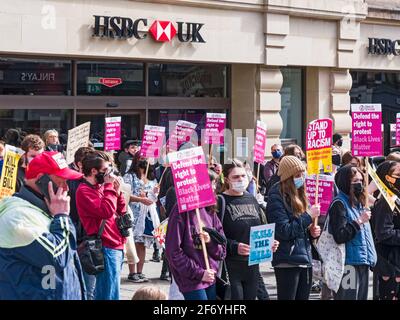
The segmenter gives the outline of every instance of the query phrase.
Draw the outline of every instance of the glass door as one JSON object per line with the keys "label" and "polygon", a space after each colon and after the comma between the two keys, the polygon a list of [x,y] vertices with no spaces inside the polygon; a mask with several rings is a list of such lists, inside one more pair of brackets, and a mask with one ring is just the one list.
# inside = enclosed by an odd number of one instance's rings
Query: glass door
{"label": "glass door", "polygon": [[76,121],[77,126],[86,122],[91,122],[90,139],[96,149],[103,150],[104,148],[104,137],[105,117],[121,117],[121,149],[124,142],[128,140],[140,140],[142,135],[145,121],[145,111],[127,111],[91,110],[77,110]]}

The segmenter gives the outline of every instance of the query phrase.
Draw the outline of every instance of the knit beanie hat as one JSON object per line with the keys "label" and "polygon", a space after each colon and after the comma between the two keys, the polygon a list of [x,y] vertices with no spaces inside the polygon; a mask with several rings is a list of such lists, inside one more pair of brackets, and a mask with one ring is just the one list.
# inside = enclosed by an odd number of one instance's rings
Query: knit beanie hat
{"label": "knit beanie hat", "polygon": [[284,156],[280,161],[278,169],[278,176],[280,177],[281,181],[284,181],[297,174],[306,170],[305,166],[301,160],[294,156]]}

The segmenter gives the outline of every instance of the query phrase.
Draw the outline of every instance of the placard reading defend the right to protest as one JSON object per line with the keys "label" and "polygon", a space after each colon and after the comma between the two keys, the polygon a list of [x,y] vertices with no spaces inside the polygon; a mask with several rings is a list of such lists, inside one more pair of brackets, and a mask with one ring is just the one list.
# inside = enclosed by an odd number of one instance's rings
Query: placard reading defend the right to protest
{"label": "placard reading defend the right to protest", "polygon": [[352,118],[352,152],[354,156],[368,157],[373,156],[383,156],[382,133],[382,119],[381,104],[351,104]]}
{"label": "placard reading defend the right to protest", "polygon": [[177,197],[178,209],[180,213],[209,206],[214,205],[216,202],[209,176],[204,153],[202,147],[197,147],[167,154],[172,173],[175,188],[175,192]]}

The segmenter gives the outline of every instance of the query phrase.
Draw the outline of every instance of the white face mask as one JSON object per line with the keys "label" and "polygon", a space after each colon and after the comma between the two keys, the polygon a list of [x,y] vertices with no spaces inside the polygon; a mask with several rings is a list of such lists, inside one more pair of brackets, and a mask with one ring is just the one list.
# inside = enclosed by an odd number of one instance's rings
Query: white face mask
{"label": "white face mask", "polygon": [[232,190],[236,192],[241,193],[245,191],[246,191],[247,188],[249,183],[247,178],[242,181],[239,181],[231,182]]}

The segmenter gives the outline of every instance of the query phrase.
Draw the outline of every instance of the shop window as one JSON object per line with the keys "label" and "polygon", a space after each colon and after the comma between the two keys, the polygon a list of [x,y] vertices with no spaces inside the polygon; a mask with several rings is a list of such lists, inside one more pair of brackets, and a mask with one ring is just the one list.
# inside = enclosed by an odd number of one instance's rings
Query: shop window
{"label": "shop window", "polygon": [[221,65],[200,65],[178,64],[149,64],[149,95],[154,96],[194,97],[223,98],[228,98],[227,71],[227,66]]}
{"label": "shop window", "polygon": [[62,61],[47,61],[0,58],[0,95],[71,95],[71,63]]}
{"label": "shop window", "polygon": [[286,145],[292,143],[302,145],[303,139],[303,125],[304,121],[303,112],[303,70],[298,68],[282,68],[281,70],[283,77],[283,84],[280,92],[281,96],[281,109],[280,113],[283,123],[283,128],[280,137],[282,141],[282,144]]}
{"label": "shop window", "polygon": [[57,130],[61,134],[68,134],[68,129],[72,128],[72,120],[73,114],[72,110],[24,109],[2,109],[0,112],[0,137],[3,137],[7,130],[11,128],[16,129],[23,134],[35,134],[42,135],[46,130],[53,129]]}
{"label": "shop window", "polygon": [[[200,143],[201,135],[201,130],[205,129],[206,113],[226,113],[226,110],[210,109],[204,110],[200,109],[194,110],[171,109],[169,110],[149,110],[149,124],[154,125],[162,126],[166,128],[166,138],[168,139],[169,135],[169,131],[174,128],[170,128],[170,122],[176,122],[179,120],[183,120],[191,122],[197,124],[196,130],[197,136]],[[229,118],[228,114],[226,118]]]}
{"label": "shop window", "polygon": [[145,96],[144,85],[144,80],[143,63],[87,63],[82,62],[77,64],[77,91],[78,95],[103,96]]}

